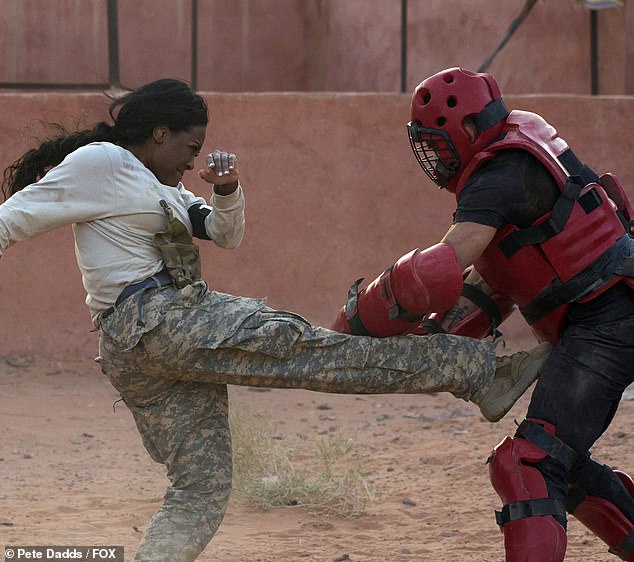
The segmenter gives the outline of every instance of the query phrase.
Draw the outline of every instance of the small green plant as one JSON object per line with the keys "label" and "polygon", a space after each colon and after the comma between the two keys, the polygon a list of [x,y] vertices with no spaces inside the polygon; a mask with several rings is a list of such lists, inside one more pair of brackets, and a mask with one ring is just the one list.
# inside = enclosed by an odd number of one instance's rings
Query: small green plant
{"label": "small green plant", "polygon": [[[260,416],[246,416],[233,405],[230,416],[233,446],[234,468],[234,496],[238,501],[264,509],[281,506],[301,505],[312,513],[325,517],[359,517],[378,499],[372,488],[366,481],[361,458],[355,454],[353,441],[338,434],[311,442],[306,442],[275,439],[270,419]],[[311,449],[310,445],[317,445]]]}

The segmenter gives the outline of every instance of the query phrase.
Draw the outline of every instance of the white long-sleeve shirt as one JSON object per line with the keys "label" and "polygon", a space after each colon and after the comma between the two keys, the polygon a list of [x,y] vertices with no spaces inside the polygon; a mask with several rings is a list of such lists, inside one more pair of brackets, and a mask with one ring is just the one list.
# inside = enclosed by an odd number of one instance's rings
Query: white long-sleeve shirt
{"label": "white long-sleeve shirt", "polygon": [[[206,201],[187,190],[181,183],[176,187],[164,185],[128,150],[108,142],[97,142],[82,147],[67,156],[61,164],[51,170],[38,182],[22,189],[0,206],[0,254],[14,243],[32,238],[66,224],[73,224],[76,257],[87,294],[86,303],[93,314],[112,306],[125,285],[142,280],[160,271],[164,266],[160,252],[153,244],[153,235],[166,229],[167,218],[159,202],[164,199],[173,210],[175,216],[192,232],[188,209],[195,205],[206,205]],[[209,213],[205,219],[205,231],[217,246],[232,249],[240,244],[244,230],[244,197],[240,185],[234,193],[224,196],[213,194]]]}

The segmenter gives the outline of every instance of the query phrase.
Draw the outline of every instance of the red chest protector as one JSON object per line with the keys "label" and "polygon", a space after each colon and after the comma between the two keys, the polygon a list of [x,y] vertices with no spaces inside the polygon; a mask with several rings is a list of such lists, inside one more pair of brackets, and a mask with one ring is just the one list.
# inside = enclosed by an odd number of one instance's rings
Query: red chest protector
{"label": "red chest protector", "polygon": [[488,146],[486,150],[476,155],[461,177],[456,190],[456,197],[470,175],[485,161],[492,158],[501,150],[524,149],[534,156],[549,170],[562,192],[552,210],[527,229],[519,229],[511,224],[501,228],[474,266],[493,290],[517,304],[539,341],[557,342],[564,327],[567,307],[570,302],[583,302],[593,298],[623,278],[634,289],[634,239],[628,235],[628,225],[633,217],[632,208],[618,179],[609,173],[599,177],[575,157],[565,141],[558,136],[556,130],[536,114],[520,111],[512,111],[506,121],[503,138]]}

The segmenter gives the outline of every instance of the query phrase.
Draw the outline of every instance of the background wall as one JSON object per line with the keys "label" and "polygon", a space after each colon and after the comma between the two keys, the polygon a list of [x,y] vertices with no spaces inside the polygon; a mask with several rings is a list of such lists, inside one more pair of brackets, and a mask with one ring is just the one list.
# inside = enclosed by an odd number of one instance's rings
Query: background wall
{"label": "background wall", "polygon": [[[198,35],[197,86],[200,90],[224,92],[307,91],[352,91],[397,92],[401,91],[401,0],[198,0]],[[0,0],[0,83],[64,82],[108,83],[107,0]],[[528,17],[490,68],[506,93],[590,93],[590,11],[574,0],[539,0]],[[428,75],[451,65],[476,69],[496,46],[524,4],[524,0],[408,0],[407,92]],[[192,0],[118,0],[118,16],[121,84],[130,87],[164,76],[192,79]],[[627,1],[624,8],[597,11],[599,52],[599,94],[634,94],[634,3]]]}
{"label": "background wall", "polygon": [[[242,247],[229,251],[202,243],[203,276],[214,289],[235,294],[267,297],[271,306],[297,311],[316,324],[329,325],[344,301],[350,283],[363,275],[369,282],[406,251],[436,243],[449,226],[454,205],[453,195],[437,189],[424,175],[412,155],[404,125],[408,120],[409,94],[207,94],[212,116],[204,152],[220,147],[237,152],[247,199],[247,231]],[[61,358],[86,358],[96,355],[96,341],[83,300],[85,295],[75,261],[71,229],[64,228],[8,249],[0,264],[0,354],[30,354]],[[600,171],[616,171],[633,198],[634,170],[631,118],[634,113],[634,97],[610,97],[527,95],[505,97],[509,107],[539,112],[552,122],[584,161]],[[56,122],[72,127],[86,125],[104,117],[108,101],[102,94],[38,93],[1,93],[0,162],[2,169],[47,133],[43,123]],[[530,333],[519,316],[503,331],[512,344],[530,340]],[[193,172],[184,178],[187,186],[201,195],[209,195],[206,186]]]}

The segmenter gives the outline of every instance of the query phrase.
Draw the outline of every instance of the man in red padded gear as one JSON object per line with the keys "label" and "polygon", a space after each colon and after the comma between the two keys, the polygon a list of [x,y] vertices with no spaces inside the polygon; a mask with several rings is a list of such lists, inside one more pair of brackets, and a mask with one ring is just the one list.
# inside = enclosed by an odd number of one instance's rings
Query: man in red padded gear
{"label": "man in red padded gear", "polygon": [[536,384],[525,421],[495,448],[489,460],[491,482],[505,505],[495,516],[503,531],[507,562],[554,562],[563,560],[566,548],[566,512],[571,513],[606,543],[612,553],[627,561],[634,561],[634,484],[630,476],[592,460],[589,450],[611,422],[624,390],[634,378],[634,214],[619,180],[609,173],[600,177],[578,159],[554,128],[534,113],[506,109],[494,77],[451,67],[424,80],[414,91],[408,133],[415,156],[432,182],[456,194],[457,206],[452,226],[438,245],[408,253],[363,290],[355,283],[333,326],[338,331],[386,336],[399,333],[421,334],[442,330],[478,338],[493,334],[497,325],[517,306],[539,340],[556,344]]}

